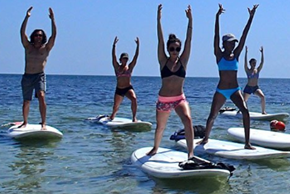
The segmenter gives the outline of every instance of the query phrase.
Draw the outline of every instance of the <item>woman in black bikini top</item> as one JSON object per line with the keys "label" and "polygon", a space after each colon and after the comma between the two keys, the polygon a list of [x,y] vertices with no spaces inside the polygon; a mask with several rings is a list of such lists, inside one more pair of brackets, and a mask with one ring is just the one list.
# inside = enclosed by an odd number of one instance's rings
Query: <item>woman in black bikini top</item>
{"label": "woman in black bikini top", "polygon": [[162,81],[162,85],[159,91],[158,101],[156,104],[156,117],[157,125],[155,133],[154,146],[151,151],[146,154],[150,155],[154,155],[157,151],[161,141],[163,132],[166,126],[167,120],[170,114],[171,110],[175,110],[175,111],[180,118],[184,126],[186,139],[188,148],[188,158],[193,157],[193,140],[194,136],[190,108],[188,103],[183,92],[183,88],[184,80],[186,73],[186,67],[189,59],[191,47],[192,29],[192,18],[191,9],[189,5],[186,11],[186,15],[188,19],[187,33],[184,47],[183,51],[180,56],[181,46],[181,42],[174,34],[170,34],[167,43],[167,49],[169,56],[165,53],[165,47],[163,38],[163,34],[161,26],[161,12],[162,6],[161,3],[158,7],[157,20],[158,44],[158,58],[160,66],[161,75]]}
{"label": "woman in black bikini top", "polygon": [[179,61],[180,65],[179,69],[177,71],[173,72],[167,67],[167,64],[168,60],[161,71],[161,77],[162,79],[173,75],[183,78],[185,78],[186,74],[186,72],[181,62],[182,61]]}

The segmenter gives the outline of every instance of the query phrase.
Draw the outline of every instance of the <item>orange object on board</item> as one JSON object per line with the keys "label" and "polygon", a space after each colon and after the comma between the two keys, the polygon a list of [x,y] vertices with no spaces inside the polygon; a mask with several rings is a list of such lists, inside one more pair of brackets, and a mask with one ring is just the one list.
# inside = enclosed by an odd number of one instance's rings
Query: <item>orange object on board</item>
{"label": "orange object on board", "polygon": [[281,121],[276,120],[272,120],[270,123],[270,126],[271,130],[275,130],[284,131],[285,129],[285,124]]}

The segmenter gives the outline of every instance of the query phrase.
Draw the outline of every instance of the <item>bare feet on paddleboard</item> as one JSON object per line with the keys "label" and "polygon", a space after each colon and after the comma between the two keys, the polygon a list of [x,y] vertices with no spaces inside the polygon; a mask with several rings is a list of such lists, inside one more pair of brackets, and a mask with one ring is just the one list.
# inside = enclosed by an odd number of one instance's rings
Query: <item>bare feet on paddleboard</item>
{"label": "bare feet on paddleboard", "polygon": [[208,143],[208,139],[204,139],[203,137],[203,139],[197,142],[196,144],[199,145],[199,144],[203,145],[207,143]]}
{"label": "bare feet on paddleboard", "polygon": [[245,144],[244,148],[247,149],[255,150],[256,148],[251,146],[251,144]]}
{"label": "bare feet on paddleboard", "polygon": [[155,155],[157,152],[157,148],[154,147],[150,150],[152,151],[150,151],[145,155],[151,156]]}
{"label": "bare feet on paddleboard", "polygon": [[46,123],[40,123],[41,127],[41,130],[46,130]]}
{"label": "bare feet on paddleboard", "polygon": [[24,122],[22,124],[17,127],[19,128],[25,128],[27,124],[28,123]]}

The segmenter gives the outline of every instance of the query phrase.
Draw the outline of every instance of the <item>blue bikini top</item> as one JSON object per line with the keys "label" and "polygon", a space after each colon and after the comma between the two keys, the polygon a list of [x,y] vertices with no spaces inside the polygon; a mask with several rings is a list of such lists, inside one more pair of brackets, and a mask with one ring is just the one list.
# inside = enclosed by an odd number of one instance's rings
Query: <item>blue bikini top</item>
{"label": "blue bikini top", "polygon": [[259,73],[257,72],[258,73],[250,72],[246,74],[248,75],[246,76],[250,79],[253,78],[257,78],[258,80],[259,76]]}
{"label": "blue bikini top", "polygon": [[227,60],[223,58],[225,57],[222,57],[220,61],[218,63],[218,67],[219,71],[237,71],[238,69],[238,60],[237,62],[236,58],[233,60]]}

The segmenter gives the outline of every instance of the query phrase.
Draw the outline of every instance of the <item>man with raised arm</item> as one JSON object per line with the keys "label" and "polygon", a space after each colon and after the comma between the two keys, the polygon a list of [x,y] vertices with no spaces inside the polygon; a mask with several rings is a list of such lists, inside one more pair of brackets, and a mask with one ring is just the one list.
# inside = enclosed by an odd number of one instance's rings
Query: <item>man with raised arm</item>
{"label": "man with raised arm", "polygon": [[46,77],[44,71],[49,53],[54,45],[56,36],[56,28],[53,10],[49,7],[49,17],[51,20],[52,32],[51,37],[47,40],[45,32],[41,29],[35,29],[30,36],[30,42],[25,32],[28,20],[31,14],[32,6],[27,10],[25,18],[21,26],[20,35],[21,33],[21,41],[23,46],[25,50],[25,71],[22,77],[21,84],[22,88],[23,100],[23,110],[22,108],[23,116],[23,123],[19,126],[25,128],[28,122],[28,118],[30,102],[32,100],[33,90],[35,90],[35,95],[39,101],[39,107],[41,118],[41,129],[44,130],[46,129],[46,105],[45,101],[46,81]]}

